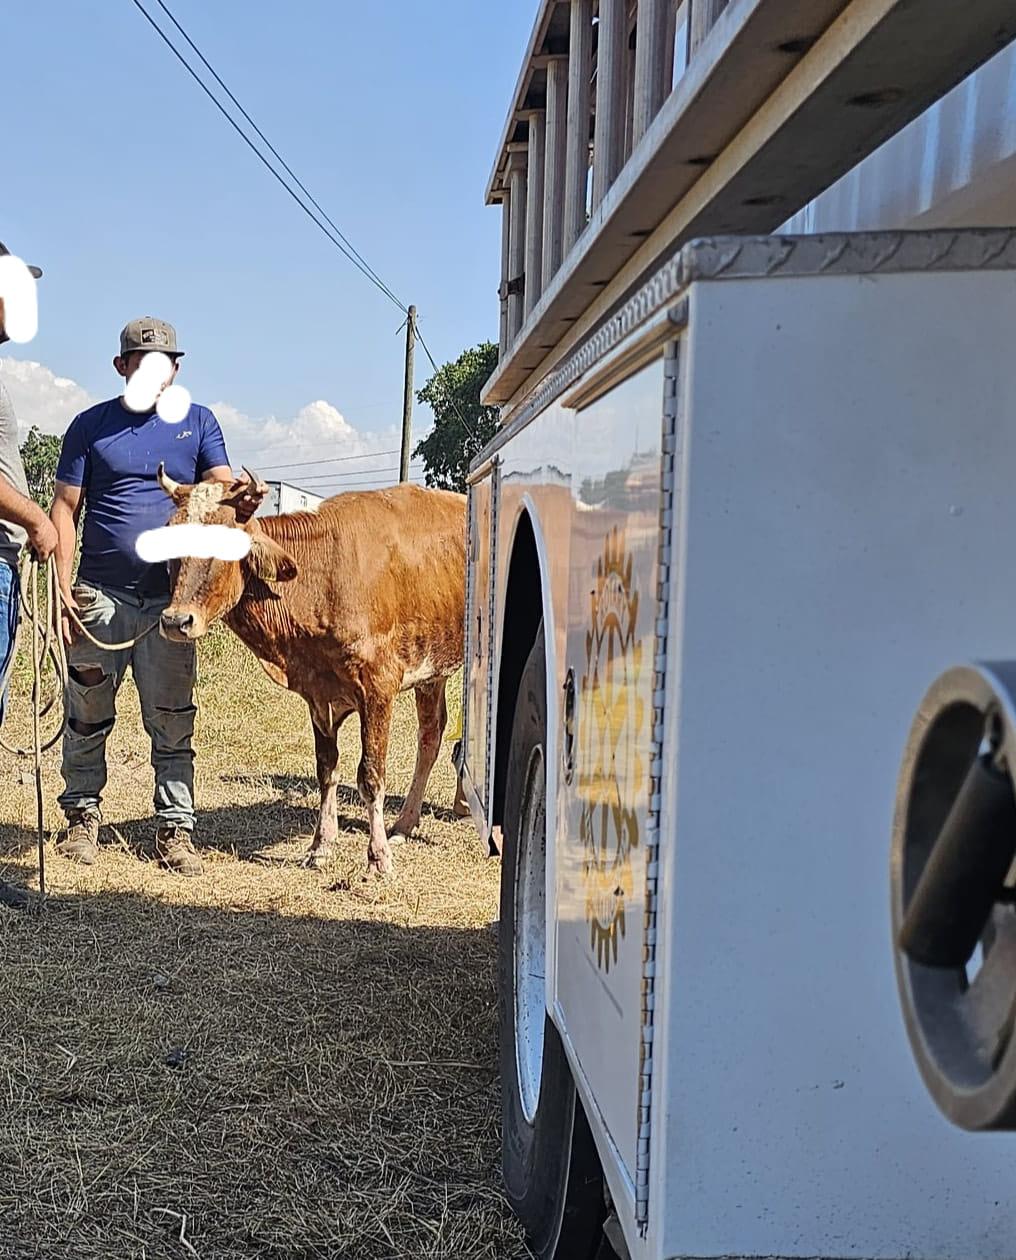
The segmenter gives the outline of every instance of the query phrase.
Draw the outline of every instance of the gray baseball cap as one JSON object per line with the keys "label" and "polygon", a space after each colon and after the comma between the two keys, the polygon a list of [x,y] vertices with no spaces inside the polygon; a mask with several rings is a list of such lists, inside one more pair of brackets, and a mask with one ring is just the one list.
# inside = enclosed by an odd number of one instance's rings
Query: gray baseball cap
{"label": "gray baseball cap", "polygon": [[[37,279],[43,275],[42,270],[36,266],[26,264],[33,277]],[[6,255],[10,254],[9,249],[0,241],[0,255]]]}
{"label": "gray baseball cap", "polygon": [[177,349],[176,331],[173,326],[166,322],[151,316],[146,316],[127,322],[120,334],[120,357],[126,356],[135,351],[160,351],[168,355],[180,357],[184,352]]}

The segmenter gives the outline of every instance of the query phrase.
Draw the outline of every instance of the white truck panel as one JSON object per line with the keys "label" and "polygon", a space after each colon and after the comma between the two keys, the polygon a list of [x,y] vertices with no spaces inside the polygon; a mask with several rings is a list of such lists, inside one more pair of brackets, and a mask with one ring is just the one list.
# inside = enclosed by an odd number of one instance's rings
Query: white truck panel
{"label": "white truck panel", "polygon": [[1011,655],[1016,595],[1004,561],[1016,526],[1013,328],[1016,324],[1016,280],[1005,272],[748,280],[692,286],[679,428],[677,576],[668,663],[667,785],[660,874],[666,942],[658,956],[653,1218],[656,1256],[911,1257],[972,1260],[1012,1256],[1016,1229],[1016,1139],[966,1135],[943,1122],[915,1070],[898,1006],[890,946],[887,857],[898,767],[909,724],[930,678],[957,659]]}
{"label": "white truck panel", "polygon": [[576,415],[580,436],[573,463],[574,512],[572,522],[566,668],[574,672],[577,740],[572,781],[562,786],[562,824],[557,834],[556,999],[569,1038],[631,1185],[636,1183],[642,1010],[642,977],[650,771],[652,762],[653,664],[659,542],[660,462],[664,373],[662,354]]}
{"label": "white truck panel", "polygon": [[[963,1134],[942,1121],[913,1064],[896,995],[889,925],[888,856],[897,771],[912,716],[930,680],[953,661],[1009,655],[1016,596],[1004,570],[1005,542],[1016,530],[1016,427],[1010,421],[1016,389],[1016,233],[710,240],[687,247],[511,419],[494,444],[497,490],[490,520],[494,682],[484,708],[478,672],[470,683],[470,730],[465,777],[490,774],[509,567],[519,521],[529,514],[537,542],[548,647],[548,1010],[561,1031],[632,1260],[768,1256],[849,1260],[1011,1260],[1016,1229],[1016,1138]],[[564,697],[569,668],[576,677],[575,775],[566,775]],[[616,888],[623,890],[625,934],[605,938],[590,907],[608,907]],[[610,874],[622,834],[638,836],[617,885],[590,879],[590,854]],[[613,659],[612,682],[583,706],[582,680]],[[611,611],[628,660],[605,648],[598,606]],[[474,522],[485,515],[483,479],[474,489]],[[605,599],[601,566],[621,576]],[[635,633],[623,630],[636,588]]]}

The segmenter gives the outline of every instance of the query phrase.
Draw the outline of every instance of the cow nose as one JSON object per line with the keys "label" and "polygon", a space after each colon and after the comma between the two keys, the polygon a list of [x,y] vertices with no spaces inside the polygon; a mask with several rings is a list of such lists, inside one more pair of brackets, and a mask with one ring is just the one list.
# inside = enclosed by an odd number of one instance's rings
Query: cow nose
{"label": "cow nose", "polygon": [[177,613],[167,610],[161,614],[161,624],[163,629],[186,633],[193,627],[194,621],[193,613]]}

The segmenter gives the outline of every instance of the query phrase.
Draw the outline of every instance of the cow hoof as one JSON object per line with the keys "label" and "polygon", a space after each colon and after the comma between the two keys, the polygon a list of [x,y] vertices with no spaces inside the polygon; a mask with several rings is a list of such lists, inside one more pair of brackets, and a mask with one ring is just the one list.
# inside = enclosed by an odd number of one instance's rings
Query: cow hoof
{"label": "cow hoof", "polygon": [[392,843],[404,843],[408,841],[419,824],[419,819],[411,820],[406,820],[401,818],[396,820],[389,835],[389,841]]}
{"label": "cow hoof", "polygon": [[323,870],[327,865],[330,858],[330,854],[320,851],[310,851],[304,858],[301,864],[305,869],[318,870]]}
{"label": "cow hoof", "polygon": [[386,849],[368,853],[368,873],[375,873],[385,881],[394,877],[394,865],[391,853]]}

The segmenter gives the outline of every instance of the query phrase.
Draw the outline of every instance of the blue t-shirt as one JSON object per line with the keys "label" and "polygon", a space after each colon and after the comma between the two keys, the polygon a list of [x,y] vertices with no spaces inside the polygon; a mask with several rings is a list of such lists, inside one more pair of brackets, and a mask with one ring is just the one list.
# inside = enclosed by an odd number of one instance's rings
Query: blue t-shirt
{"label": "blue t-shirt", "polygon": [[184,422],[166,423],[154,412],[132,413],[116,398],[97,405],[77,415],[65,434],[56,476],[61,483],[84,488],[84,517],[79,580],[148,596],[166,595],[169,590],[167,564],[148,565],[138,557],[134,546],[140,533],[166,525],[175,507],[156,480],[160,461],[171,478],[187,485],[197,482],[214,466],[230,466],[219,423],[209,409],[192,404]]}

